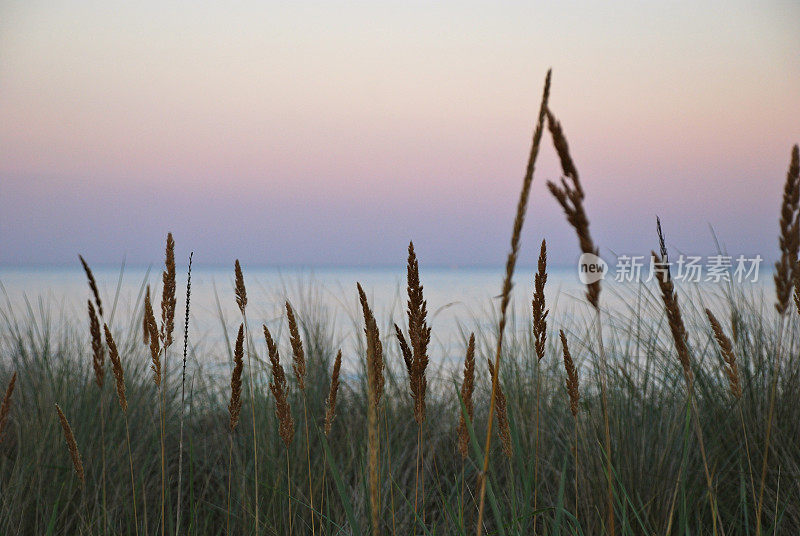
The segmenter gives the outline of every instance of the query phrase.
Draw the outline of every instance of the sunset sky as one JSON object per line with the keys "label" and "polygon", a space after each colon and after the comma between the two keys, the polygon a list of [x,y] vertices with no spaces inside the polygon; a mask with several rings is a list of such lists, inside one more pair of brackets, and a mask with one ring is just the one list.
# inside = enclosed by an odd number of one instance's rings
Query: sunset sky
{"label": "sunset sky", "polygon": [[[776,257],[778,210],[792,144],[800,142],[800,6],[797,2],[564,2],[560,3],[370,2],[55,2],[4,0],[0,5],[0,265],[75,264],[77,252],[97,263],[159,263],[167,230],[174,233],[180,252],[193,249],[199,263],[228,265],[236,256],[249,265],[403,265],[408,239],[414,239],[422,263],[449,267],[503,264],[545,72],[553,67],[551,107],[561,120],[583,180],[592,232],[603,254],[645,254],[656,245],[655,214],[661,216],[669,246],[679,253],[706,254],[715,251],[710,225],[729,252]],[[536,172],[522,248],[522,263],[533,263],[541,238],[547,237],[554,263],[570,264],[577,259],[577,242],[544,184],[560,172],[548,137]]]}

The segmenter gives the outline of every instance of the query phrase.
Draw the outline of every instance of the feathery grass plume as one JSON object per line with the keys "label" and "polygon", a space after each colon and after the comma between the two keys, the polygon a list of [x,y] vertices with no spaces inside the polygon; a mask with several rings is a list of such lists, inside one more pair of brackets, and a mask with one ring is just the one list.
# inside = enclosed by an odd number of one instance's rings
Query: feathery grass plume
{"label": "feathery grass plume", "polygon": [[239,260],[235,259],[235,292],[237,304],[242,314],[244,314],[247,302],[246,289],[244,283],[243,275]]}
{"label": "feathery grass plume", "polygon": [[533,325],[533,331],[535,343],[535,350],[539,361],[544,357],[545,351],[546,336],[547,324],[546,319],[549,312],[546,308],[544,291],[547,278],[547,271],[546,267],[547,263],[546,242],[543,238],[538,261],[538,269],[534,279],[534,293],[532,303]]}
{"label": "feathery grass plume", "polygon": [[[468,416],[471,422],[474,417],[474,411],[473,394],[474,390],[475,348],[475,335],[471,332],[468,344],[464,364],[463,380],[461,388],[461,396]],[[468,456],[469,448],[469,433],[466,420],[462,410],[460,414],[458,429],[458,440],[459,450],[463,460]]]}
{"label": "feathery grass plume", "polygon": [[[563,174],[559,185],[551,181],[547,181],[548,188],[561,206],[570,224],[576,231],[582,253],[588,254],[599,255],[599,250],[593,242],[589,229],[589,221],[586,215],[583,203],[585,196],[577,170],[572,160],[566,138],[563,132],[561,125],[549,110],[547,110],[548,128],[551,134],[556,151],[560,160]],[[598,308],[599,298],[601,289],[599,281],[587,285],[586,298],[593,307]]]}
{"label": "feathery grass plume", "polygon": [[374,391],[374,396],[373,405],[377,408],[382,398],[384,389],[384,372],[385,364],[383,358],[383,349],[376,321],[360,283],[357,283],[357,287],[362,310],[365,320],[365,332],[367,344],[367,360],[368,380],[373,387]]}
{"label": "feathery grass plume", "polygon": [[501,440],[502,450],[508,458],[512,458],[513,452],[510,429],[507,412],[507,402],[498,378],[496,376],[494,367],[490,359],[487,359],[487,362],[493,383],[497,382],[496,392],[495,392],[498,427],[498,434]]}
{"label": "feathery grass plume", "polygon": [[81,487],[85,486],[85,477],[84,468],[74,435],[70,425],[66,417],[57,403],[55,405],[64,435],[72,460],[75,471],[79,479]]}
{"label": "feathery grass plume", "polygon": [[[419,425],[425,420],[425,397],[427,384],[426,373],[428,362],[427,348],[430,342],[431,330],[426,321],[427,311],[427,304],[423,296],[423,287],[420,282],[418,261],[414,249],[413,242],[410,242],[408,248],[407,277],[407,312],[409,324],[409,335],[412,352],[412,363],[410,379],[410,386],[414,403],[414,417]],[[404,341],[400,343],[402,348]]]}
{"label": "feathery grass plume", "polygon": [[127,405],[126,393],[123,370],[120,357],[114,340],[110,330],[106,324],[104,324],[105,337],[109,352],[109,358],[112,364],[112,369],[115,379],[116,388],[119,402],[124,413],[127,413],[128,403]]}
{"label": "feathery grass plume", "polygon": [[678,301],[677,294],[670,276],[669,266],[665,257],[651,251],[656,277],[661,293],[671,333],[687,385],[691,385],[693,381],[693,373],[691,369],[690,357],[687,342],[687,336]]}
{"label": "feathery grass plume", "polygon": [[725,371],[728,378],[731,392],[735,398],[740,399],[742,394],[739,372],[734,351],[733,346],[730,340],[725,334],[722,327],[719,322],[710,310],[706,307],[705,311],[713,330],[715,338],[720,348],[721,353],[726,365]]}
{"label": "feathery grass plume", "polygon": [[378,411],[384,388],[382,346],[376,321],[368,303],[366,295],[358,282],[357,287],[365,321],[365,333],[367,345],[366,363],[367,367],[368,393],[367,409],[368,423],[368,454],[370,517],[373,536],[377,536],[380,532],[379,521],[380,517],[379,498],[379,472],[378,465],[380,446]]}
{"label": "feathery grass plume", "polygon": [[281,363],[277,346],[265,324],[263,329],[268,351],[272,374],[272,380],[269,386],[272,393],[275,399],[275,411],[279,424],[279,434],[287,450],[294,437],[294,423],[288,400],[288,383]]}
{"label": "feathery grass plume", "polygon": [[399,346],[409,378],[411,378],[413,373],[413,356],[412,351],[401,330],[396,323],[394,325],[395,331],[398,341]]}
{"label": "feathery grass plume", "polygon": [[[414,511],[417,512],[418,488],[420,480],[420,469],[422,469],[422,519],[424,524],[425,501],[424,484],[424,453],[423,444],[424,440],[423,425],[426,414],[425,398],[427,387],[426,371],[429,359],[427,353],[427,348],[430,341],[431,329],[427,324],[427,305],[423,293],[423,287],[420,282],[418,261],[414,249],[413,242],[410,242],[408,248],[407,275],[407,292],[408,296],[407,309],[411,354],[409,374],[409,384],[414,406],[414,418],[418,426],[416,468]],[[399,343],[402,350],[406,341],[400,338]],[[407,370],[410,363],[406,362]]]}
{"label": "feathery grass plume", "polygon": [[288,322],[290,333],[290,340],[293,352],[293,368],[300,390],[305,391],[305,383],[306,367],[305,356],[302,341],[294,312],[292,307],[288,301],[285,305],[287,313]]}
{"label": "feathery grass plume", "polygon": [[90,323],[91,344],[93,353],[93,366],[95,374],[95,380],[99,388],[102,389],[104,382],[104,377],[105,371],[104,367],[105,361],[105,354],[99,322],[96,312],[91,300],[87,300]]}
{"label": "feathery grass plume", "polygon": [[[503,335],[507,318],[507,310],[513,285],[512,281],[518,253],[520,237],[527,207],[529,195],[533,177],[536,159],[538,155],[550,90],[551,70],[547,71],[536,127],[534,131],[530,153],[515,216],[511,240],[511,250],[508,255],[502,291],[500,320],[498,324],[498,335],[495,353],[495,360],[494,367],[499,369],[502,347]],[[491,441],[491,433],[495,403],[495,399],[498,383],[495,377],[492,382],[492,386],[482,469],[479,475],[480,486],[478,515],[476,532],[477,536],[481,535],[483,527],[483,514],[485,502],[486,478],[488,474],[489,458],[489,449]]]}
{"label": "feathery grass plume", "polygon": [[149,291],[145,296],[144,309],[144,324],[149,335],[148,335],[151,358],[151,369],[153,373],[153,379],[156,386],[160,386],[162,377],[161,356],[158,329],[150,299]]}
{"label": "feathery grass plume", "polygon": [[243,368],[243,358],[244,352],[243,348],[244,342],[244,327],[241,323],[240,325],[235,345],[234,356],[234,366],[231,377],[231,395],[230,402],[228,406],[230,418],[229,419],[229,426],[231,433],[237,427],[242,404],[241,397],[242,384],[241,379]]}
{"label": "feathery grass plume", "polygon": [[[534,427],[535,431],[534,446],[534,482],[538,482],[538,460],[540,436],[540,405],[541,373],[539,365],[545,354],[547,323],[546,319],[549,312],[546,308],[544,291],[547,278],[546,263],[547,265],[546,242],[543,238],[536,273],[534,279],[534,292],[532,302],[532,328],[535,350],[537,355],[535,409]],[[534,486],[534,496],[533,505],[535,511],[538,506],[538,486]],[[533,532],[536,533],[536,517],[534,517],[533,526]]]}
{"label": "feathery grass plume", "polygon": [[102,303],[99,294],[98,288],[92,271],[83,257],[80,255],[78,256],[87,277],[88,283],[93,295],[99,316],[103,317],[103,312]]}
{"label": "feathery grass plume", "polygon": [[562,344],[565,370],[567,375],[566,385],[569,396],[570,404],[570,410],[573,416],[577,416],[579,407],[579,385],[577,371],[571,356],[568,346],[566,337],[562,329],[560,331],[560,336]]}
{"label": "feathery grass plume", "polygon": [[[142,318],[142,322],[143,344],[148,345],[150,341],[150,327],[149,327],[147,315],[143,313]],[[150,293],[150,287],[149,283],[146,287],[145,302],[151,302]]]}
{"label": "feathery grass plume", "polygon": [[15,386],[18,373],[14,372],[8,385],[1,405],[0,406],[0,442],[2,442],[5,429],[9,417],[11,406],[11,399]]}
{"label": "feathery grass plume", "polygon": [[175,243],[171,233],[168,233],[165,254],[165,269],[162,274],[162,293],[161,310],[162,314],[161,335],[163,347],[165,351],[173,342],[172,336],[174,328],[174,321],[176,302],[176,269],[174,255],[174,251]]}
{"label": "feathery grass plume", "polygon": [[779,314],[784,315],[788,307],[798,267],[797,263],[798,253],[800,246],[800,155],[797,144],[792,148],[790,164],[786,179],[781,207],[779,244],[781,252],[781,258],[776,262],[774,278],[776,289],[776,302],[775,307]]}
{"label": "feathery grass plume", "polygon": [[332,423],[335,417],[335,413],[337,397],[339,385],[339,380],[342,356],[342,352],[340,348],[336,356],[332,373],[329,392],[326,402],[326,411],[324,425],[325,436],[328,436],[330,432]]}

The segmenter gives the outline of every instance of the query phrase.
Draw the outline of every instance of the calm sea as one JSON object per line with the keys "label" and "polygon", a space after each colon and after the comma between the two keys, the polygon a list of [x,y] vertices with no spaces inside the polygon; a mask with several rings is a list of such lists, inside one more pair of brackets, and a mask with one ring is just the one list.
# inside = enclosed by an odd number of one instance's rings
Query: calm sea
{"label": "calm sea", "polygon": [[[284,300],[290,300],[301,320],[323,321],[329,328],[336,344],[351,353],[362,326],[355,282],[360,282],[366,291],[383,331],[395,322],[403,326],[405,303],[405,269],[363,268],[301,270],[245,267],[245,278],[248,295],[248,321],[254,333],[260,333],[260,324],[265,323],[276,333],[285,332]],[[462,359],[467,335],[474,329],[489,333],[496,320],[503,269],[448,269],[423,267],[421,277],[433,332],[431,358],[439,360]],[[0,268],[0,312],[21,322],[33,317],[39,325],[61,326],[68,325],[87,332],[86,300],[91,296],[84,273],[78,265],[70,268]],[[233,269],[194,267],[192,274],[190,344],[196,359],[211,364],[228,362],[228,341],[234,338],[240,319],[233,292]],[[118,268],[95,268],[107,322],[116,330],[126,334],[139,329],[144,287],[150,283],[157,307],[160,300],[160,268],[126,267],[123,271]],[[587,317],[587,307],[583,298],[584,289],[574,269],[550,270],[546,295],[551,319],[564,319],[571,316]],[[524,268],[516,272],[513,304],[515,316],[509,329],[528,330],[534,268]],[[632,296],[644,289],[652,295],[656,290],[654,281],[638,289],[609,281],[604,283],[603,308],[622,311],[631,306]],[[186,276],[179,272],[177,330],[182,332]],[[717,297],[723,289],[717,285],[694,288],[695,296]],[[758,284],[750,287],[758,294],[771,288],[771,278],[763,275]],[[182,344],[182,334],[176,334],[176,339]]]}

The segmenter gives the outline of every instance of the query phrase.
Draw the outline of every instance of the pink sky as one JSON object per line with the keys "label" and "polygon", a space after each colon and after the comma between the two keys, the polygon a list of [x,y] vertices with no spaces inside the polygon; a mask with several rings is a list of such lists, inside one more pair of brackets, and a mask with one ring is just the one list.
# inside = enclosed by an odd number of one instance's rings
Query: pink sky
{"label": "pink sky", "polygon": [[[800,141],[800,9],[795,2],[668,3],[566,3],[569,7],[457,3],[296,3],[288,7],[267,2],[211,3],[33,2],[11,0],[0,6],[0,264],[74,263],[78,251],[99,262],[158,262],[167,230],[202,262],[227,264],[236,256],[251,264],[402,264],[406,242],[413,238],[423,261],[441,266],[502,264],[544,75],[553,66],[552,108],[562,121],[584,183],[593,233],[603,253],[647,254],[654,244],[654,214],[661,215],[670,247],[697,255],[714,252],[709,223],[730,252],[775,257],[778,208],[791,145]],[[533,261],[539,240],[546,236],[555,262],[570,263],[578,256],[576,242],[544,184],[559,174],[549,139],[537,169],[522,255],[523,263]]]}

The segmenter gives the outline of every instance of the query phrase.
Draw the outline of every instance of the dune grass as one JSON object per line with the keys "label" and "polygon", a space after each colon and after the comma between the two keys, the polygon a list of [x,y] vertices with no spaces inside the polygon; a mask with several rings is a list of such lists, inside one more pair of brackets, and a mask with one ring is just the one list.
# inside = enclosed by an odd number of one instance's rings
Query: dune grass
{"label": "dune grass", "polygon": [[[149,352],[135,332],[116,332],[125,378],[127,413],[120,411],[111,381],[97,390],[87,330],[66,321],[56,329],[35,316],[3,312],[1,380],[5,383],[18,373],[0,449],[0,534],[102,534],[106,516],[111,534],[132,534],[137,517],[132,498],[125,422],[128,418],[139,534],[157,532],[160,524],[160,425],[158,388],[152,381]],[[296,308],[306,353],[305,395],[309,417],[309,441],[282,443],[266,364],[254,371],[255,401],[244,400],[241,419],[249,423],[253,407],[258,414],[259,471],[256,476],[248,434],[229,435],[229,386],[204,370],[202,361],[192,363],[185,421],[183,523],[187,535],[226,532],[229,452],[231,457],[231,533],[255,533],[253,484],[260,483],[260,527],[264,533],[311,533],[311,510],[306,483],[311,462],[311,488],[321,509],[314,513],[320,534],[368,534],[371,529],[369,454],[367,448],[368,384],[362,370],[342,375],[329,435],[322,432],[337,343],[323,308],[301,302]],[[486,533],[529,534],[535,521],[540,533],[599,534],[605,525],[606,485],[603,424],[594,333],[590,326],[591,311],[578,308],[551,320],[543,359],[539,361],[528,318],[510,318],[500,377],[506,400],[513,453],[508,459],[499,440],[492,446],[488,494],[493,494],[495,507],[485,517]],[[702,458],[694,443],[682,366],[675,356],[671,335],[657,289],[643,285],[626,296],[631,309],[607,313],[608,392],[617,532],[623,534],[712,533],[713,522]],[[697,415],[713,477],[715,500],[724,534],[754,534],[760,464],[779,327],[769,300],[737,293],[703,301],[678,286],[691,349]],[[382,322],[386,390],[381,402],[378,494],[379,530],[385,534],[462,534],[474,531],[481,452],[474,434],[464,462],[459,452],[461,370],[440,365],[429,371],[426,405],[430,418],[425,426],[425,471],[415,472],[419,431],[402,356],[391,330],[392,318]],[[800,525],[797,476],[800,472],[800,419],[798,363],[800,331],[793,324],[784,331],[771,440],[771,462],[764,481],[763,532],[793,535]],[[496,332],[476,327],[472,433],[485,431],[491,382],[486,363],[494,355]],[[180,381],[164,386],[167,510],[176,508],[179,447]],[[706,316],[706,307],[721,319],[735,318],[735,330],[723,320],[737,358],[741,399],[730,393],[728,368]],[[571,412],[558,330],[564,330],[581,381],[577,420]],[[69,419],[85,468],[85,487],[76,478],[54,406],[57,402]],[[293,376],[285,377],[286,400],[295,421],[302,419],[302,395]],[[419,477],[425,479],[425,523],[413,504]],[[533,477],[537,385],[539,392],[538,480]],[[102,453],[106,453],[107,507],[102,508]],[[265,363],[268,350],[254,344],[253,363]],[[104,444],[98,428],[101,409],[106,419]],[[278,341],[284,356],[291,355],[287,336]],[[175,531],[168,514],[166,532]],[[577,432],[579,459],[574,457]]]}
{"label": "dune grass", "polygon": [[[463,331],[464,366],[435,359],[422,284],[424,263],[409,244],[407,341],[402,318],[383,317],[360,283],[353,291],[354,370],[343,370],[340,343],[327,310],[309,291],[285,303],[285,316],[263,323],[264,339],[251,336],[244,309],[247,302],[241,265],[235,263],[235,299],[242,315],[234,345],[222,356],[190,351],[180,376],[167,374],[176,305],[174,242],[168,236],[161,327],[156,325],[149,293],[132,307],[129,324],[105,322],[101,300],[90,266],[81,258],[89,283],[89,318],[53,318],[51,311],[0,307],[0,385],[8,385],[0,409],[0,534],[387,534],[396,535],[659,534],[799,534],[800,526],[800,321],[789,301],[798,281],[798,151],[793,151],[781,215],[779,264],[774,272],[778,298],[729,284],[712,293],[662,277],[655,282],[605,287],[606,293],[620,293],[617,309],[600,303],[600,283],[587,285],[586,300],[552,314],[545,307],[546,251],[543,241],[536,279],[517,283],[531,308],[519,318],[513,305],[512,281],[536,155],[546,119],[567,180],[549,186],[577,233],[582,253],[596,252],[583,207],[584,194],[561,127],[547,108],[549,74],[517,210],[499,310],[492,309]],[[204,368],[211,362],[228,363],[224,378]],[[667,249],[658,224],[659,253],[655,261],[667,261]],[[115,382],[105,381],[105,344]],[[292,356],[293,375],[285,375],[282,356]],[[239,421],[252,424],[245,433],[237,432]],[[295,438],[295,422],[304,432]]]}

